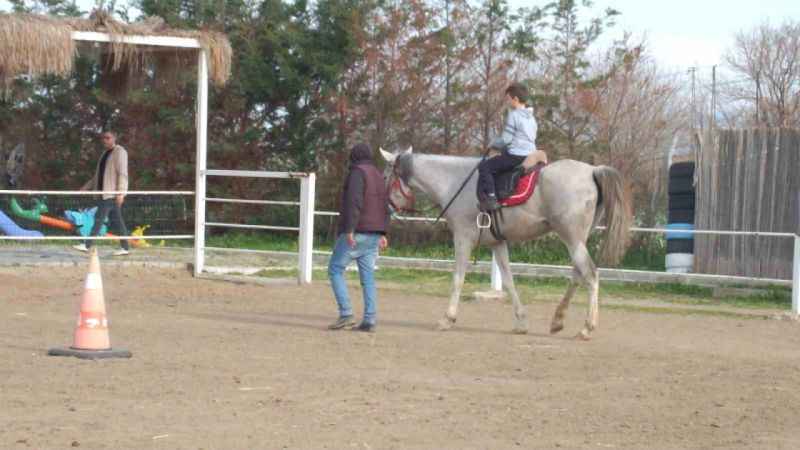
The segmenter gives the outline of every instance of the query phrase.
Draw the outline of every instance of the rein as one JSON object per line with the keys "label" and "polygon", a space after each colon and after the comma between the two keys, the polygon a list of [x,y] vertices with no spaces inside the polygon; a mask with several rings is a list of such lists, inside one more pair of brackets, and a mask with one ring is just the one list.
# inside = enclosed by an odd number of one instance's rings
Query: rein
{"label": "rein", "polygon": [[485,161],[489,153],[492,150],[490,146],[483,154],[481,159],[470,172],[462,183],[458,190],[443,209],[439,215],[435,220],[434,225],[438,223],[441,218],[460,194],[463,190],[466,185],[477,170],[480,164]]}
{"label": "rein", "polygon": [[[487,148],[478,164],[476,164],[464,180],[457,191],[445,206],[432,224],[432,226],[436,226],[447,211],[456,199],[461,193],[469,181],[478,169],[479,165],[485,160],[492,149]],[[415,201],[415,194],[409,189],[405,191],[401,178],[396,171],[396,166],[392,167],[392,175],[393,179],[390,184],[390,189],[397,188],[402,197],[413,205]],[[417,213],[424,212],[414,209],[406,209],[397,207],[391,199],[391,195],[389,195],[389,205],[392,210],[392,215],[400,220],[405,220],[397,217],[396,212],[404,212]],[[480,241],[482,234],[483,228],[479,227],[478,245],[480,245]],[[477,263],[478,252],[474,252],[473,265]],[[494,235],[494,230],[491,231]],[[495,218],[498,216],[492,216]]]}
{"label": "rein", "polygon": [[[491,148],[487,148],[478,164],[476,164],[464,180],[457,191],[438,215],[432,225],[433,226],[437,225],[441,219],[461,193],[471,178],[478,169],[479,165],[485,160],[492,149]],[[406,193],[403,188],[403,184],[400,180],[399,176],[396,172],[396,165],[392,170],[392,174],[394,178],[391,184],[391,188],[397,186],[398,190],[402,196],[413,204],[415,201],[415,197],[413,191]],[[412,209],[406,209],[398,208],[391,199],[390,196],[389,203],[393,210],[399,212],[405,212],[418,213],[423,211]]]}

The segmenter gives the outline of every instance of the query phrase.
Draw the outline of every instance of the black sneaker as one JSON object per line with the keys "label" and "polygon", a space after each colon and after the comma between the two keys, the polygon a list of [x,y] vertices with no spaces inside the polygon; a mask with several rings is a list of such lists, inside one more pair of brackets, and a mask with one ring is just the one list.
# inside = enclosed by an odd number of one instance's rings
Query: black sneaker
{"label": "black sneaker", "polygon": [[331,330],[336,330],[341,329],[347,327],[352,327],[356,323],[353,316],[349,315],[350,316],[344,316],[340,317],[334,322],[327,327]]}
{"label": "black sneaker", "polygon": [[376,325],[372,323],[365,322],[361,322],[357,327],[352,328],[353,331],[358,331],[370,333],[374,333],[375,331]]}

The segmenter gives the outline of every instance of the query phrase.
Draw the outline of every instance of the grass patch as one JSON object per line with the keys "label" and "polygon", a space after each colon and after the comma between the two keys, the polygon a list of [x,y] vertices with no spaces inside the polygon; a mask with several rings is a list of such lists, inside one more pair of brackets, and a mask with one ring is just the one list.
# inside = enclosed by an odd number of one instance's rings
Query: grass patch
{"label": "grass patch", "polygon": [[[295,235],[274,233],[233,231],[224,234],[212,235],[207,238],[207,245],[215,247],[281,251],[297,251],[297,239]],[[510,245],[511,260],[518,263],[570,265],[570,259],[565,246],[557,237],[551,235],[532,241]],[[636,240],[626,254],[620,266],[621,268],[639,270],[664,270],[665,244],[658,234],[647,238]],[[433,259],[452,259],[454,254],[452,242],[449,238],[441,242],[424,242],[393,240],[389,248],[383,253],[385,256]],[[318,234],[315,238],[314,251],[331,251],[334,238]],[[480,248],[475,251],[478,261],[491,261],[491,251],[487,248]],[[599,246],[600,235],[596,233],[590,238],[588,246],[593,255]]]}
{"label": "grass patch", "polygon": [[761,290],[758,294],[742,297],[732,297],[724,300],[725,304],[743,308],[764,309],[787,309],[791,307],[791,289],[782,287],[771,287]]}
{"label": "grass patch", "polygon": [[298,246],[297,239],[279,235],[263,233],[259,234],[251,233],[228,233],[221,235],[209,236],[205,244],[210,247],[231,248],[242,248],[254,250],[283,251],[294,252],[298,252]]}
{"label": "grass patch", "polygon": [[[253,274],[252,276],[262,277],[269,278],[297,278],[298,274],[298,269],[276,269],[274,270],[262,270]],[[314,271],[312,275],[314,278],[319,279],[320,274],[319,271]]]}
{"label": "grass patch", "polygon": [[[714,298],[712,288],[672,283],[653,284],[612,282],[601,282],[601,301],[610,301],[602,306],[648,312],[677,312],[689,314],[701,311],[689,308],[680,308],[686,306],[698,306],[772,310],[785,310],[791,306],[791,291],[786,288],[771,288],[747,297]],[[449,297],[453,277],[451,272],[413,269],[379,268],[375,275],[378,286],[382,289],[439,297]],[[517,276],[514,282],[524,303],[538,302],[554,304],[560,300],[568,285],[568,280],[563,278],[538,278]],[[489,289],[490,278],[489,274],[469,273],[465,278],[462,299],[471,299],[471,292]],[[297,270],[264,270],[255,275],[278,278],[297,277]],[[573,300],[573,304],[586,304],[588,291],[581,286],[577,291]],[[312,277],[317,280],[327,280],[327,271],[315,270]],[[358,272],[347,271],[345,275],[348,280],[358,282]],[[744,315],[729,311],[714,310],[705,312],[721,315]],[[642,305],[651,301],[655,306]],[[664,305],[674,305],[672,309]]]}

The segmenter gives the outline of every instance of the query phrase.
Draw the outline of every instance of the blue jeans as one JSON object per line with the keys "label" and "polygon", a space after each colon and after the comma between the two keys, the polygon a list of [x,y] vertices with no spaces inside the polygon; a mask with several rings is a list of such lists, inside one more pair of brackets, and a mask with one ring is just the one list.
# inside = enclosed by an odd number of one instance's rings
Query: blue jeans
{"label": "blue jeans", "polygon": [[[122,216],[121,207],[117,205],[116,201],[113,199],[104,199],[99,202],[97,206],[97,210],[95,214],[95,221],[90,236],[99,236],[103,224],[110,215],[110,218],[109,231],[116,227],[121,236],[127,236],[128,232]],[[129,250],[129,244],[127,239],[120,239],[120,244],[122,249]],[[85,244],[87,248],[91,248],[94,244],[94,240],[86,240]]]}
{"label": "blue jeans", "polygon": [[340,234],[337,238],[329,264],[328,272],[333,291],[338,305],[340,317],[353,315],[344,274],[346,268],[352,261],[356,259],[364,301],[364,323],[376,324],[376,307],[377,293],[373,274],[375,263],[378,253],[378,246],[381,235],[376,233],[355,233],[354,238],[356,243],[355,247],[351,247],[347,238],[347,234]]}

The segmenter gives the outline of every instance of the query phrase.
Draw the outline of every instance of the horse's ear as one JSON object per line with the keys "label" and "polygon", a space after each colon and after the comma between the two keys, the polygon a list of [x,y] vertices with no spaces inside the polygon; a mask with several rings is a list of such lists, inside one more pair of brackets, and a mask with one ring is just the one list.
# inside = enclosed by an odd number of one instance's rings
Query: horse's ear
{"label": "horse's ear", "polygon": [[380,152],[382,156],[387,162],[392,163],[396,160],[396,155],[386,151],[379,147]]}
{"label": "horse's ear", "polygon": [[406,149],[405,153],[412,153],[413,151],[413,150],[412,146],[409,146],[407,150]]}

